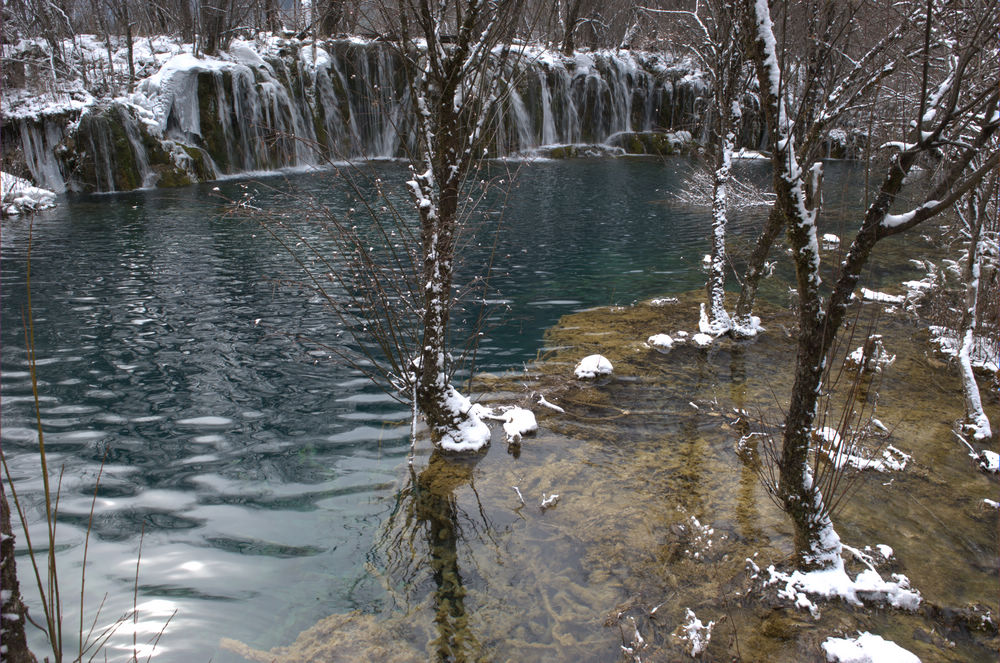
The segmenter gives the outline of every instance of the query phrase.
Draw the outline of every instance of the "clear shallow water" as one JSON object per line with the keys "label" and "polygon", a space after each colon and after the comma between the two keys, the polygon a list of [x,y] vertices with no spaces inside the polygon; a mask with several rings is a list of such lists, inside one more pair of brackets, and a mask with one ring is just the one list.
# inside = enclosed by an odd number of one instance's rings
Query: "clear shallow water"
{"label": "clear shallow water", "polygon": [[[253,223],[224,218],[220,194],[234,198],[255,185],[231,181],[185,189],[74,199],[35,220],[32,277],[42,413],[51,467],[66,467],[61,502],[64,594],[72,597],[95,480],[104,460],[89,554],[87,586],[93,608],[107,591],[106,622],[131,608],[136,555],[142,540],[139,643],[155,635],[175,609],[156,660],[238,660],[217,648],[223,636],[263,649],[286,644],[330,614],[401,609],[420,619],[392,636],[424,653],[437,594],[456,554],[481,646],[503,658],[513,651],[606,661],[617,653],[617,629],[600,629],[604,613],[639,590],[673,591],[703,569],[665,566],[655,549],[671,549],[670,527],[686,520],[677,507],[743,523],[740,537],[764,545],[784,538],[782,526],[751,481],[738,483],[750,506],[720,507],[740,473],[718,426],[686,418],[687,397],[668,406],[639,382],[624,381],[613,397],[638,403],[652,418],[605,430],[599,422],[615,413],[597,409],[594,423],[539,439],[538,450],[512,465],[499,443],[474,470],[420,473],[434,499],[418,503],[406,474],[407,413],[343,363],[290,340],[289,333],[335,334],[330,311],[276,279],[301,277],[291,257]],[[508,306],[496,312],[479,354],[479,371],[518,370],[545,348],[577,342],[543,333],[566,313],[700,288],[708,214],[667,202],[686,165],[682,161],[615,160],[552,162],[524,165],[503,222],[493,283]],[[22,221],[4,227],[2,269],[3,444],[20,491],[37,507],[40,493],[21,318],[27,230]],[[342,211],[355,204],[347,188],[329,174],[291,176],[291,183]],[[517,483],[531,501],[570,485],[589,508],[519,512],[510,486]],[[670,456],[649,477],[617,440],[639,440],[650,446],[639,459],[649,467],[681,438],[682,456]],[[687,389],[733,383],[709,362],[680,378]],[[470,247],[463,274],[488,261],[492,235]],[[761,219],[751,211],[734,218],[735,246]],[[777,348],[741,374],[783,362],[788,349]],[[455,550],[421,544],[426,531],[437,531]],[[511,649],[504,649],[504,628],[530,614],[531,623],[513,624]],[[399,165],[378,164],[382,177],[403,177]],[[764,290],[783,299],[785,286],[775,279]],[[653,524],[643,521],[650,505],[662,516]],[[260,204],[282,204],[258,187]],[[633,561],[622,552],[622,540],[639,552]],[[114,646],[131,649],[131,632]]]}

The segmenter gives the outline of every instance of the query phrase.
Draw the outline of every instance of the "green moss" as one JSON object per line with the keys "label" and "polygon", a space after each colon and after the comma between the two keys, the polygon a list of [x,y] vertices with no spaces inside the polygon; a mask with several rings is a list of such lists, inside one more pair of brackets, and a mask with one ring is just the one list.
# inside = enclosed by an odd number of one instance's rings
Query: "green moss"
{"label": "green moss", "polygon": [[215,177],[215,173],[210,166],[205,152],[195,147],[184,145],[183,148],[188,155],[192,159],[192,163],[195,176],[201,181],[211,180]]}
{"label": "green moss", "polygon": [[223,104],[229,107],[228,96],[224,90],[231,88],[232,74],[226,70],[222,72],[202,72],[198,74],[198,105],[202,145],[221,172],[228,173],[231,169],[228,138],[219,119],[222,113],[231,113],[231,108],[225,107],[220,108],[219,99],[223,99]]}

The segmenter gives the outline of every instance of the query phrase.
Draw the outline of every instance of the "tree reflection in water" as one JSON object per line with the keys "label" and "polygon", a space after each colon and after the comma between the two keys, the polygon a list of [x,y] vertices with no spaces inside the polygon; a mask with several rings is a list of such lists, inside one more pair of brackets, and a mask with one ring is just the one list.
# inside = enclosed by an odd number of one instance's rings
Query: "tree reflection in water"
{"label": "tree reflection in water", "polygon": [[[474,469],[479,458],[457,458],[434,452],[425,468],[418,473],[411,469],[410,482],[398,495],[396,505],[376,547],[376,552],[384,556],[387,579],[392,586],[403,590],[397,598],[410,605],[425,603],[423,576],[429,569],[433,585],[431,596],[434,630],[428,649],[434,660],[459,662],[479,660],[481,652],[481,645],[470,627],[466,604],[466,590],[459,565],[459,546],[468,533],[477,538],[492,538],[492,529],[476,494],[473,481]],[[459,508],[456,493],[465,486],[469,486],[479,508],[473,518]]]}

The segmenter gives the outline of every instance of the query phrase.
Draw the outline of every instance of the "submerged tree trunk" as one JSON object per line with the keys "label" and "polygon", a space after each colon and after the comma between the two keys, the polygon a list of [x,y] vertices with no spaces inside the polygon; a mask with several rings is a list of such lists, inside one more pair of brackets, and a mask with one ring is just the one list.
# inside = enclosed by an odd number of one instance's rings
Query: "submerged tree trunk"
{"label": "submerged tree trunk", "polygon": [[464,600],[466,593],[458,558],[461,539],[460,514],[455,494],[458,489],[471,484],[474,467],[461,460],[454,462],[433,452],[427,466],[413,482],[415,522],[425,528],[430,567],[435,587],[433,595],[434,619],[437,635],[430,643],[438,661],[475,661],[482,648],[470,626],[470,619]]}

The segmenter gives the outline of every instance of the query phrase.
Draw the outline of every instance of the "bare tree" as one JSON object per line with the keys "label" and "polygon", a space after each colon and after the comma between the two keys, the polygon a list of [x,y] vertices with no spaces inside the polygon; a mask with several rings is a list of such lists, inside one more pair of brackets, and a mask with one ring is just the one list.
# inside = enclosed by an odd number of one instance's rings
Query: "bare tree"
{"label": "bare tree", "polygon": [[[865,116],[874,117],[877,107],[886,105],[884,82],[899,70],[901,62],[906,62],[912,55],[903,48],[913,33],[915,12],[907,8],[884,8],[878,3],[865,8],[870,15],[884,9],[878,16],[885,32],[863,36],[864,40],[854,37],[862,22],[858,20],[859,5],[852,3],[827,3],[810,1],[780,5],[783,28],[781,56],[778,62],[779,91],[784,100],[785,112],[790,119],[789,133],[794,139],[797,161],[806,171],[820,158],[831,129]],[[776,206],[762,228],[747,263],[734,315],[734,333],[739,336],[755,335],[752,314],[760,281],[766,271],[766,260],[786,221]],[[797,37],[788,25],[807,27]]]}
{"label": "bare tree", "polygon": [[729,186],[737,125],[742,115],[741,100],[749,82],[744,74],[742,24],[734,4],[727,0],[696,0],[692,9],[665,9],[644,8],[647,12],[685,21],[689,27],[690,50],[711,82],[712,94],[709,113],[712,132],[710,145],[713,163],[711,257],[708,280],[706,286],[709,302],[707,318],[702,331],[716,336],[729,332],[733,325],[725,306],[726,240],[727,210],[729,203]]}
{"label": "bare tree", "polygon": [[[783,221],[794,258],[799,298],[799,328],[795,376],[782,439],[777,493],[794,524],[796,549],[801,565],[822,567],[841,551],[822,495],[814,484],[809,464],[817,406],[825,363],[865,264],[879,240],[904,232],[944,211],[981,184],[985,176],[997,167],[1000,149],[995,138],[1000,122],[997,111],[1000,76],[990,45],[1000,9],[993,3],[955,3],[944,7],[934,0],[927,1],[923,17],[924,31],[917,94],[904,139],[885,146],[893,151],[887,170],[838,269],[830,294],[824,298],[820,276],[820,255],[815,221],[820,210],[818,195],[821,164],[803,168],[795,148],[794,119],[788,114],[782,84],[781,58],[767,2],[744,0],[752,43],[749,52],[756,70],[771,141],[777,213]],[[920,158],[936,163],[937,173],[923,203],[903,214],[889,213],[909,173]]]}
{"label": "bare tree", "polygon": [[956,204],[955,208],[961,224],[961,232],[967,239],[966,254],[962,263],[962,279],[965,284],[965,300],[960,323],[957,331],[958,341],[958,368],[963,387],[966,407],[966,420],[964,428],[979,442],[990,439],[993,435],[989,419],[983,408],[981,396],[973,368],[972,358],[976,350],[976,337],[984,263],[990,255],[989,242],[995,247],[997,239],[997,202],[996,197],[998,177],[995,171],[986,184],[969,192],[962,203]]}
{"label": "bare tree", "polygon": [[505,87],[501,73],[512,57],[509,28],[518,16],[519,3],[490,0],[457,0],[448,3],[431,0],[403,0],[399,6],[398,21],[401,47],[411,66],[411,94],[416,107],[418,152],[410,167],[412,179],[407,182],[421,221],[422,267],[420,285],[422,296],[422,341],[413,365],[415,402],[427,420],[435,447],[453,451],[476,451],[489,442],[488,429],[472,409],[471,403],[454,389],[449,380],[452,359],[447,342],[452,299],[456,237],[463,223],[463,192],[470,174],[485,155],[491,115],[502,101]]}

